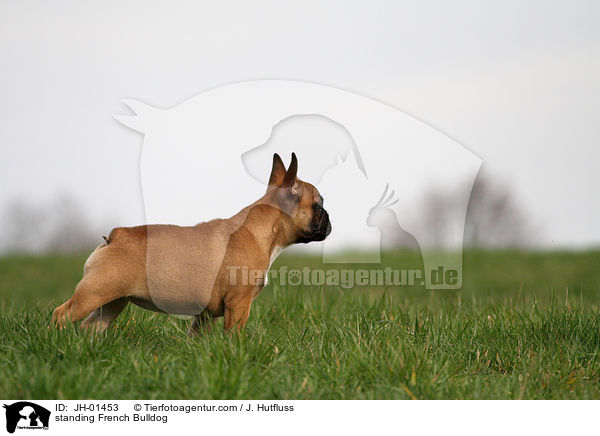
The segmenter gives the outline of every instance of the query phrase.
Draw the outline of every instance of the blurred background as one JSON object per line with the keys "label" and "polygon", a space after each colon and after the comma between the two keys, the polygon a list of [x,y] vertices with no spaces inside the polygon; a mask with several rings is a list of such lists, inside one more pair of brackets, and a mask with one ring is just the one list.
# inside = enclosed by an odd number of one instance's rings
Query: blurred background
{"label": "blurred background", "polygon": [[[469,203],[465,233],[466,248],[523,248],[539,250],[582,250],[600,246],[600,206],[597,199],[600,125],[600,4],[592,1],[468,2],[304,2],[294,5],[265,2],[212,4],[193,2],[107,2],[100,7],[74,1],[45,2],[0,2],[0,96],[0,224],[0,253],[81,252],[99,243],[112,227],[144,223],[144,209],[138,169],[143,137],[114,121],[112,113],[128,113],[119,100],[132,97],[166,109],[210,88],[234,82],[256,79],[291,79],[336,86],[390,104],[448,134],[484,160]],[[429,191],[419,207],[428,222],[440,222],[433,239],[444,246],[444,225],[450,221],[455,207],[452,198]],[[328,127],[317,123],[304,129],[302,141],[320,141]],[[391,240],[388,248],[404,244]]]}

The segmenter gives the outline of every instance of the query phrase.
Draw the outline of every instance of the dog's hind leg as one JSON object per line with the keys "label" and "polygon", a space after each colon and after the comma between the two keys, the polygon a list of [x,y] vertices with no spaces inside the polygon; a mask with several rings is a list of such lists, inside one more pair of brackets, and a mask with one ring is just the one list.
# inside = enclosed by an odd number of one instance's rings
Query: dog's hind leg
{"label": "dog's hind leg", "polygon": [[69,320],[73,322],[79,321],[87,317],[92,311],[117,299],[124,296],[121,290],[119,280],[110,280],[111,273],[104,274],[100,271],[95,274],[88,274],[79,282],[73,295],[67,302],[55,309],[52,319],[52,323],[61,327]]}
{"label": "dog's hind leg", "polygon": [[122,312],[129,302],[127,298],[119,298],[111,302],[103,305],[95,310],[86,318],[82,321],[81,326],[83,328],[90,328],[95,331],[105,331],[110,325],[119,315]]}

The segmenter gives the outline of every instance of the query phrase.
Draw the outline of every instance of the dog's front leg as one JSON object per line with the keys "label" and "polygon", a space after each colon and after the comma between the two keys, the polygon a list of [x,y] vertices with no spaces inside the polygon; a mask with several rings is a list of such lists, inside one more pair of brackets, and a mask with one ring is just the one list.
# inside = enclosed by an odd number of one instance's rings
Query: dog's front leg
{"label": "dog's front leg", "polygon": [[235,297],[225,300],[225,313],[224,328],[226,331],[230,331],[235,327],[238,332],[244,328],[249,317],[252,300],[253,300],[251,291],[240,295],[236,295]]}

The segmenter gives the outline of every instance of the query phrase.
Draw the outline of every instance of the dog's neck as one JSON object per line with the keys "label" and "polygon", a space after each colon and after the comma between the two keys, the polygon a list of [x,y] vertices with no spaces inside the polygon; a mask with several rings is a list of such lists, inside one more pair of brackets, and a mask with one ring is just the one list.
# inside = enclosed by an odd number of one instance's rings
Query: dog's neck
{"label": "dog's neck", "polygon": [[295,239],[293,225],[290,221],[290,217],[282,211],[269,200],[267,195],[256,202],[243,209],[229,220],[238,227],[243,227],[254,236],[256,242],[261,248],[263,252],[267,254],[272,262],[277,255],[285,248],[292,244]]}

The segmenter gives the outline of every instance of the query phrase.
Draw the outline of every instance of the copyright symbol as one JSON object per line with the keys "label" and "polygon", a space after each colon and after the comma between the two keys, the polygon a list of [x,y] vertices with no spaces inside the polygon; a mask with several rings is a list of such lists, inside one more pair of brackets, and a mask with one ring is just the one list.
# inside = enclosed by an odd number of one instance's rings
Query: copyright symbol
{"label": "copyright symbol", "polygon": [[141,411],[142,407],[140,404],[135,404],[134,406],[134,410],[137,411]]}

